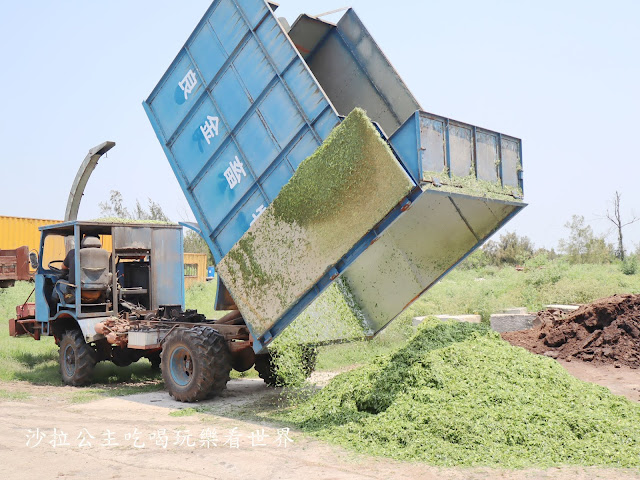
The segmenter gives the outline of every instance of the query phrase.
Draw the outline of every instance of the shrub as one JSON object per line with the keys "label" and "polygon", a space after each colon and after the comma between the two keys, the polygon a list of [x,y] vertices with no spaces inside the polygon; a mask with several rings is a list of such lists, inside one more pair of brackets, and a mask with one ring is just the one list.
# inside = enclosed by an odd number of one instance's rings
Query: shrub
{"label": "shrub", "polygon": [[638,261],[636,256],[628,257],[622,262],[621,266],[621,270],[623,274],[628,275],[636,275],[638,268]]}

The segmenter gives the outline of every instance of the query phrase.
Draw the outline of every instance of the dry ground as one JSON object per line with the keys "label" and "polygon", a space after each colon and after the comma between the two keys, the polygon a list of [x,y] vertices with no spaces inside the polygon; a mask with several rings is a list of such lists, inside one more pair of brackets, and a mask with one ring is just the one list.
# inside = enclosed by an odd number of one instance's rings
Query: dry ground
{"label": "dry ground", "polygon": [[[279,425],[268,422],[256,414],[273,408],[279,400],[279,393],[255,379],[232,380],[222,397],[197,404],[199,411],[183,410],[194,406],[173,401],[166,392],[141,393],[123,397],[103,398],[83,403],[76,402],[83,388],[34,386],[26,383],[0,384],[6,398],[0,402],[0,470],[2,479],[63,479],[70,478],[131,479],[197,479],[201,478],[240,479],[428,479],[585,479],[589,478],[614,479],[640,478],[637,473],[626,470],[591,468],[558,468],[543,470],[508,471],[489,469],[438,468],[418,463],[405,463],[355,454],[291,431],[288,436],[294,443],[278,443]],[[619,394],[624,394],[639,401],[640,371],[622,368],[608,373],[588,364],[573,362],[564,366],[572,373],[583,379],[595,379]],[[54,428],[67,434],[68,445],[51,446]],[[37,429],[47,435],[37,445]],[[237,433],[232,438],[239,443],[233,448],[229,441],[231,432]],[[119,445],[108,446],[108,431],[112,432],[112,442]],[[209,434],[209,448],[200,436]],[[317,378],[322,382],[327,380],[327,374],[323,373]],[[217,440],[211,437],[215,429]]]}

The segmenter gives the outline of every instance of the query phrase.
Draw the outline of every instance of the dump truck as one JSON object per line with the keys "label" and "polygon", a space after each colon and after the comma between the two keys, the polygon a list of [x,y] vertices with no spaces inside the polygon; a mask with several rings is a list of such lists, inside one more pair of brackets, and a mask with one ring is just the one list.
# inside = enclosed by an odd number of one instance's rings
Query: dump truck
{"label": "dump truck", "polygon": [[[177,271],[182,246],[179,228],[135,225],[101,225],[77,221],[43,229],[43,235],[54,232],[73,237],[76,246],[89,234],[113,236],[109,267],[101,266],[101,275],[113,274],[106,287],[83,307],[83,291],[89,290],[81,275],[89,274],[77,248],[75,255],[79,266],[72,305],[46,295],[57,284],[50,264],[43,268],[42,251],[36,278],[36,318],[19,320],[21,329],[55,336],[60,345],[63,379],[87,357],[124,364],[144,355],[160,366],[169,393],[179,401],[196,401],[219,393],[228,381],[231,367],[241,371],[254,366],[267,383],[275,381],[271,351],[274,340],[285,332],[305,346],[374,336],[524,207],[522,145],[518,138],[424,111],[353,10],[349,8],[335,24],[304,13],[291,25],[274,15],[278,5],[262,0],[215,0],[142,105],[197,221],[186,226],[201,234],[212,252],[217,276],[216,310],[231,311],[216,321],[185,310],[181,271]],[[154,234],[174,239],[170,242],[153,242]],[[311,352],[305,371],[312,370],[314,356]],[[176,254],[171,268],[161,266]]]}

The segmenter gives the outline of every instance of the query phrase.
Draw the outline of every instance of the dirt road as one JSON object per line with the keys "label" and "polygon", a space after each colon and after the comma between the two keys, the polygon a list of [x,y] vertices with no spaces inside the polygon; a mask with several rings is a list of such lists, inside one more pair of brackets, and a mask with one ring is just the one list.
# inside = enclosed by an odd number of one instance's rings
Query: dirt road
{"label": "dirt road", "polygon": [[[253,379],[232,380],[222,398],[196,404],[204,412],[192,410],[194,406],[174,402],[164,391],[101,399],[85,403],[72,403],[73,395],[82,390],[71,387],[40,387],[22,383],[0,385],[5,393],[17,392],[12,401],[0,401],[0,476],[4,479],[65,479],[69,478],[132,479],[270,479],[487,479],[502,478],[525,479],[638,478],[633,472],[607,469],[583,469],[569,468],[541,470],[505,471],[490,469],[437,468],[417,463],[405,463],[358,455],[282,428],[261,418],[259,412],[271,409],[279,398],[278,392]],[[31,397],[21,399],[25,392]]]}

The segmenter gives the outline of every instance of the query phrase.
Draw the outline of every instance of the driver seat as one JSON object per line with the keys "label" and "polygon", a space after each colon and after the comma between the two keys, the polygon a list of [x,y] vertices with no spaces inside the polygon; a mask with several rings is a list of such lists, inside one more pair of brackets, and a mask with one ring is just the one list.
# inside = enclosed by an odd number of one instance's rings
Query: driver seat
{"label": "driver seat", "polygon": [[79,253],[80,267],[80,285],[83,301],[87,295],[89,301],[94,300],[102,293],[107,291],[110,285],[111,279],[111,275],[109,271],[110,263],[110,253],[101,248],[101,243],[99,238],[95,237],[85,237],[82,241],[81,249]]}
{"label": "driver seat", "polygon": [[[112,275],[109,271],[110,267],[110,253],[101,248],[101,243],[99,238],[95,237],[85,237],[82,241],[79,253],[79,257],[81,300],[84,303],[95,303],[105,296],[111,286]],[[69,294],[65,295],[59,284],[63,283],[67,286],[66,290],[69,291],[69,287],[76,287],[76,285],[60,279],[56,284],[56,290],[58,293],[58,297],[62,305],[75,304],[75,294],[71,299]]]}

